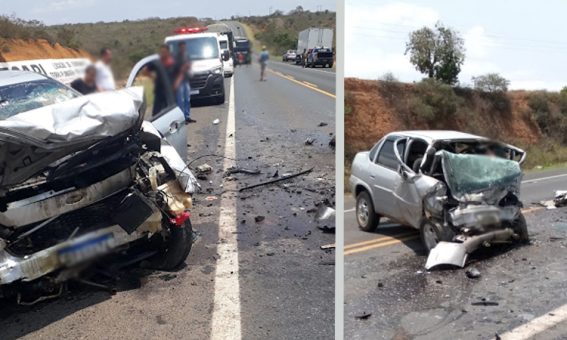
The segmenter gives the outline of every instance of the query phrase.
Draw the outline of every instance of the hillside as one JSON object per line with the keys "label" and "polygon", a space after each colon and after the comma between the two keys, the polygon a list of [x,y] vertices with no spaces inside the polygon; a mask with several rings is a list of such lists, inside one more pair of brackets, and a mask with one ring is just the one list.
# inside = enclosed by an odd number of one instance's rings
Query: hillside
{"label": "hillside", "polygon": [[410,84],[396,82],[364,80],[349,78],[345,80],[345,159],[348,167],[350,161],[356,152],[368,149],[387,133],[397,130],[422,129],[453,129],[498,139],[522,147],[528,151],[527,167],[542,166],[567,161],[567,139],[562,132],[567,124],[567,95],[542,91],[513,91],[506,93],[486,93],[466,88],[456,88],[425,82]]}
{"label": "hillside", "polygon": [[48,59],[51,58],[91,58],[90,54],[84,50],[65,47],[58,43],[51,43],[44,39],[29,40],[15,39],[5,39],[1,42],[3,47],[0,53],[0,62],[5,62],[23,60]]}
{"label": "hillside", "polygon": [[213,20],[202,21],[194,17],[165,18],[151,18],[140,20],[116,22],[103,22],[80,24],[71,24],[46,27],[47,33],[54,35],[58,32],[67,32],[68,40],[74,41],[82,48],[97,57],[102,47],[108,47],[112,49],[114,57],[113,66],[117,79],[127,78],[131,69],[137,61],[148,55],[156,53],[160,45],[166,36],[173,34],[175,28],[185,26],[209,25]]}
{"label": "hillside", "polygon": [[[298,33],[303,30],[312,27],[318,27],[331,28],[335,33],[336,27],[336,12],[322,11],[317,12],[305,11],[299,7],[296,9],[286,14],[277,10],[269,16],[260,16],[240,17],[235,19],[249,26],[256,41],[266,46],[270,52],[276,55],[282,55],[287,49],[297,49],[297,43]],[[333,47],[335,46],[335,34],[334,36]]]}

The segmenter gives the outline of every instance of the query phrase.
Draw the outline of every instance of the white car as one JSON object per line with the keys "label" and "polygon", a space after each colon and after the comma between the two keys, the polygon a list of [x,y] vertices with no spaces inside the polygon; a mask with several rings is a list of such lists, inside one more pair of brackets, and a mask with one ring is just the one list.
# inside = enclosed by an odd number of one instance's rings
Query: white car
{"label": "white car", "polygon": [[[233,75],[234,71],[234,63],[233,58],[231,55],[228,60],[223,60],[224,72],[224,76],[226,77],[230,77]],[[229,40],[227,36],[223,34],[222,33],[219,37],[219,43],[221,51],[223,55],[227,53],[230,55],[229,42]]]}

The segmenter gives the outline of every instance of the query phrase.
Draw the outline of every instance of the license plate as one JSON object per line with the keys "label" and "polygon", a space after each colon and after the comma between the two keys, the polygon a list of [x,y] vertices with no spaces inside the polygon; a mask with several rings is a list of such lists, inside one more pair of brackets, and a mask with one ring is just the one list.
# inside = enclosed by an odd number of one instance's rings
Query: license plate
{"label": "license plate", "polygon": [[196,95],[200,93],[200,91],[198,90],[191,90],[190,93],[192,95]]}
{"label": "license plate", "polygon": [[108,252],[112,247],[112,242],[114,239],[113,233],[109,233],[90,239],[86,240],[76,244],[63,248],[58,251],[58,255],[61,262],[66,265],[72,265],[91,259]]}

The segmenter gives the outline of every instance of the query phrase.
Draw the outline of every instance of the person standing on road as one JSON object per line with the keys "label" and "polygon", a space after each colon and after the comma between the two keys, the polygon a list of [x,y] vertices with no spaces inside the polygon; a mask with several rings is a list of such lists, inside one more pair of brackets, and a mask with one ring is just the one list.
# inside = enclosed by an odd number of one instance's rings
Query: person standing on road
{"label": "person standing on road", "polygon": [[100,56],[99,60],[95,63],[96,73],[96,84],[99,91],[108,91],[115,90],[116,86],[112,70],[111,68],[112,54],[111,50],[108,48],[102,48],[100,52]]}
{"label": "person standing on road", "polygon": [[[167,94],[168,88],[164,84],[172,83],[175,78],[174,67],[174,62],[167,44],[161,44],[159,52],[159,62],[165,72],[164,76],[168,79],[164,80],[161,72],[157,72],[154,82],[154,102],[152,112],[154,116],[158,114],[168,106]],[[151,64],[146,68],[148,72],[156,72],[156,65]]]}
{"label": "person standing on road", "polygon": [[175,61],[175,66],[176,80],[177,84],[174,84],[174,89],[176,89],[176,97],[177,105],[180,107],[184,114],[186,123],[194,123],[197,121],[190,117],[190,84],[189,80],[190,62],[188,59],[187,54],[186,43],[182,40],[178,45],[178,49]]}
{"label": "person standing on road", "polygon": [[262,48],[262,52],[260,53],[259,60],[260,65],[261,69],[261,74],[260,81],[266,81],[265,76],[265,72],[268,60],[269,60],[269,53],[267,50],[266,46],[263,46]]}
{"label": "person standing on road", "polygon": [[70,86],[77,91],[84,95],[92,94],[97,91],[96,78],[97,71],[94,65],[89,65],[85,70],[85,74],[83,78],[78,78],[72,82],[71,82]]}

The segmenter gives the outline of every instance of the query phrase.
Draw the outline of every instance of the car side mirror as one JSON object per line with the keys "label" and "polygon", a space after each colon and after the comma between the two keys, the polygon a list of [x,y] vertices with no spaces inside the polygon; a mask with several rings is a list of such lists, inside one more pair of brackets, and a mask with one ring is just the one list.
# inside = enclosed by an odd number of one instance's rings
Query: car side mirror
{"label": "car side mirror", "polygon": [[222,55],[222,56],[223,61],[227,61],[231,58],[230,57],[229,51],[225,50]]}
{"label": "car side mirror", "polygon": [[398,166],[398,172],[404,181],[408,181],[412,179],[415,175],[407,170],[402,166],[400,166],[402,165]]}

